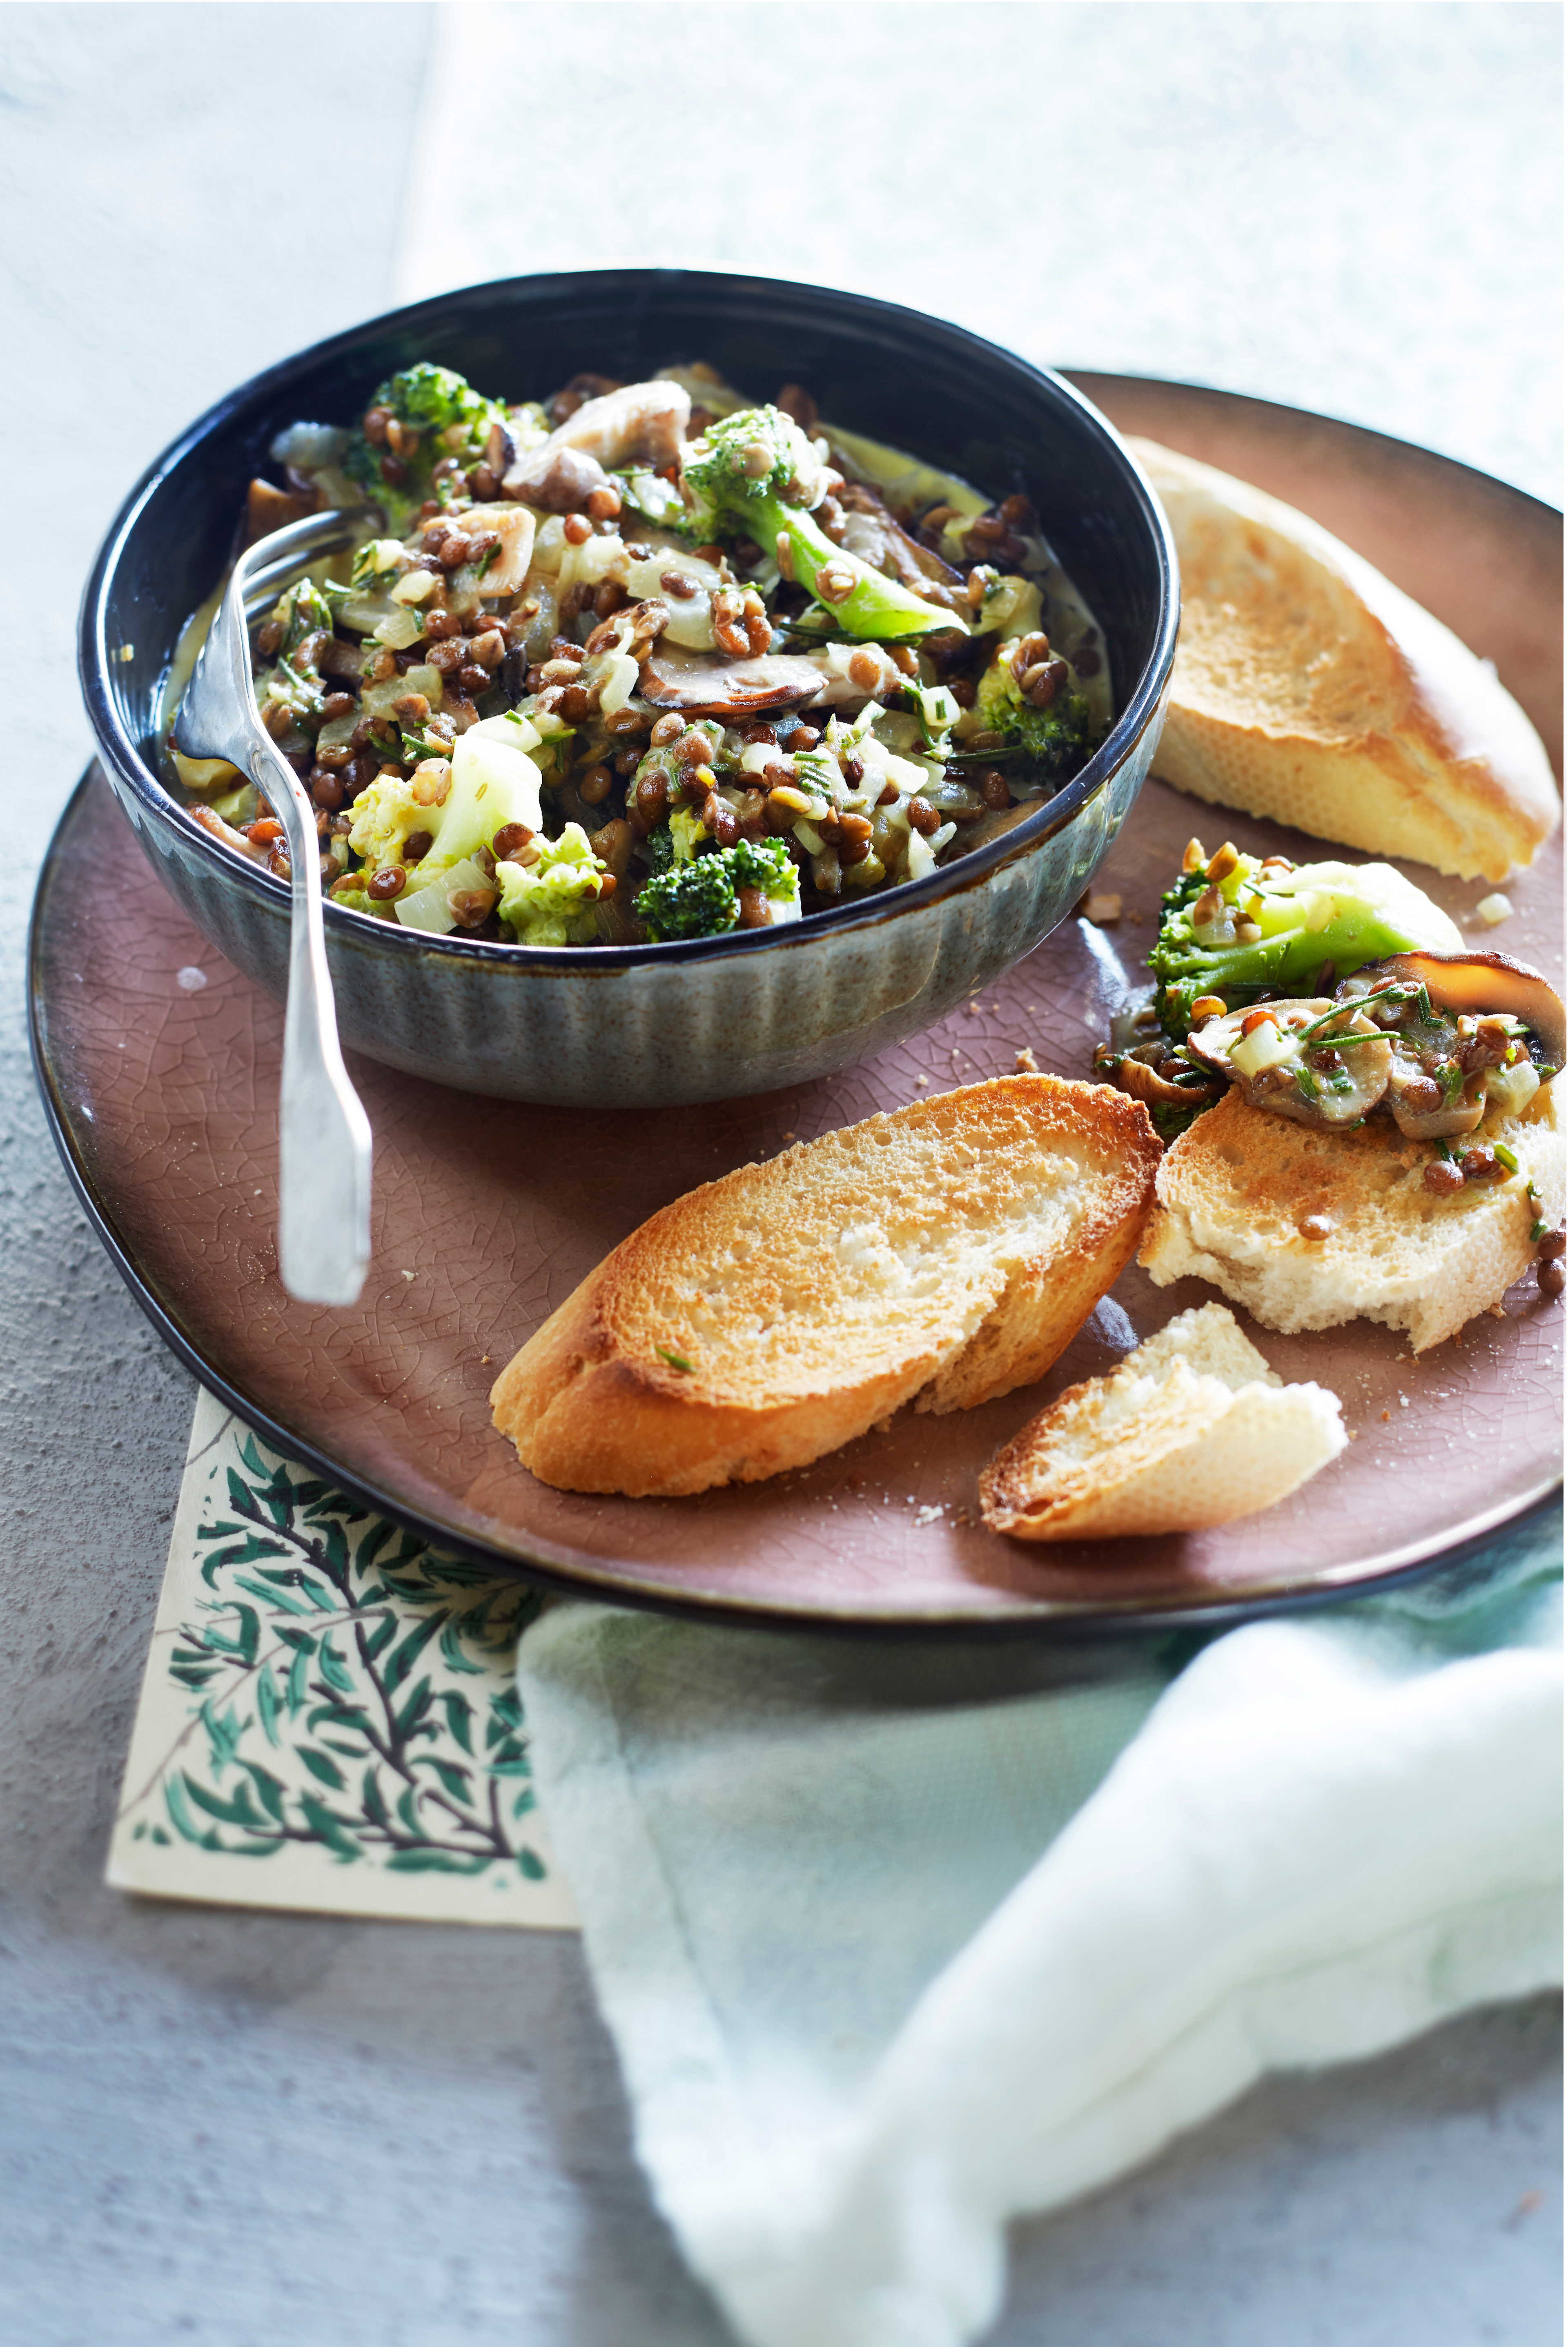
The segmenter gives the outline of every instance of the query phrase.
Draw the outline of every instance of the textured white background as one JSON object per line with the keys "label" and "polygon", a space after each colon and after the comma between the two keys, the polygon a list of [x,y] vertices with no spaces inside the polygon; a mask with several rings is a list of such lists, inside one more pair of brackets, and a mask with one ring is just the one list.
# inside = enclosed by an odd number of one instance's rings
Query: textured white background
{"label": "textured white background", "polygon": [[[407,298],[525,270],[672,262],[838,284],[951,317],[1039,362],[1202,381],[1331,413],[1437,447],[1557,501],[1561,435],[1558,12],[1552,6],[1071,5],[757,5],[450,6],[442,12],[408,196],[398,289]],[[478,138],[481,169],[454,171],[451,158]]]}
{"label": "textured white background", "polygon": [[[619,2086],[573,1942],[141,1907],[101,1886],[102,1860],[190,1420],[191,1383],[139,1320],[76,1209],[41,1122],[22,1040],[21,945],[34,867],[89,747],[71,667],[76,599],[99,535],[143,465],[210,399],[264,364],[418,289],[506,271],[657,258],[835,280],[955,316],[1041,359],[1194,377],[1354,417],[1557,496],[1560,15],[1554,5],[759,6],[691,6],[7,5],[0,9],[0,316],[7,370],[9,561],[0,567],[0,641],[8,720],[1,776],[0,1266],[0,2335],[33,2347],[164,2347],[175,2337],[239,2347],[437,2347],[479,2335],[585,2347],[717,2347],[718,2323],[677,2262],[630,2161]],[[1474,2018],[1374,2065],[1266,2087],[1139,2178],[1020,2237],[1004,2346],[1533,2347],[1556,2336],[1554,2007],[1541,2002]]]}

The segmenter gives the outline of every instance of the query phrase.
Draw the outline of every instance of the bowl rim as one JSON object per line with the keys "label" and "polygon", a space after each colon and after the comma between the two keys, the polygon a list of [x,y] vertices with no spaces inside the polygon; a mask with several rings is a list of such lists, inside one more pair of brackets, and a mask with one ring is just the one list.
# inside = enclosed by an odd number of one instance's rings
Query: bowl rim
{"label": "bowl rim", "polygon": [[525,285],[582,294],[644,288],[643,309],[675,286],[823,297],[887,331],[935,331],[958,351],[1008,369],[1079,418],[1133,493],[1150,531],[1159,574],[1159,600],[1153,650],[1107,736],[1077,775],[1020,823],[925,878],[795,923],[702,938],[590,948],[524,946],[374,923],[323,897],[328,935],[396,953],[436,954],[505,969],[559,971],[567,967],[604,973],[736,954],[803,948],[966,892],[1071,825],[1134,750],[1160,709],[1174,662],[1179,616],[1179,568],[1169,524],[1143,470],[1106,417],[1069,380],[948,320],[847,290],[747,274],[674,268],[531,272],[461,287],[371,316],[262,369],[213,402],[151,461],[122,503],[100,544],[84,588],[78,620],[78,675],[89,720],[112,772],[157,820],[184,819],[180,835],[228,883],[246,887],[286,918],[289,886],[263,866],[235,856],[196,824],[154,772],[123,723],[108,683],[107,610],[110,588],[132,532],[165,480],[243,405],[283,387],[302,370],[343,358],[371,332],[436,324],[456,299],[468,303]]}

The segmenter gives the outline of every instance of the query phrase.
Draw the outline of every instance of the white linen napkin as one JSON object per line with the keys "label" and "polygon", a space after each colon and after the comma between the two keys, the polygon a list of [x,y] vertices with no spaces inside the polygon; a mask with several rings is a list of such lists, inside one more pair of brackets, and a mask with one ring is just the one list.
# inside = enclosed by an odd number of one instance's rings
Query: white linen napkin
{"label": "white linen napkin", "polygon": [[1376,1601],[1247,1625],[1199,1646],[1192,1637],[1091,1645],[894,1646],[698,1626],[574,1604],[549,1610],[523,1640],[518,1678],[547,1821],[579,1904],[589,1960],[630,2089],[640,2158],[688,2258],[752,2347],[955,2347],[999,2309],[1008,2218],[1060,2205],[1143,2160],[1271,2070],[1368,2056],[1474,2004],[1533,1991],[1561,1979],[1561,1511],[1547,1510],[1440,1578]]}

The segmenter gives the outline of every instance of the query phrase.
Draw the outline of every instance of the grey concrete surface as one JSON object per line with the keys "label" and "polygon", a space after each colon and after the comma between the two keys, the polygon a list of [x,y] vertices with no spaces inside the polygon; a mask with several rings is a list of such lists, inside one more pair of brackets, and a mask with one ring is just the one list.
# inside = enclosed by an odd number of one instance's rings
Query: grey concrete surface
{"label": "grey concrete surface", "polygon": [[[0,2335],[9,2347],[132,2347],[185,2338],[238,2347],[436,2347],[484,2334],[564,2347],[717,2347],[724,2330],[682,2268],[634,2167],[617,2071],[573,1940],[158,1907],[105,1890],[101,1869],[190,1418],[191,1385],[141,1322],[77,1211],[45,1132],[25,1060],[20,946],[36,861],[88,749],[71,671],[75,601],[98,532],[147,457],[224,384],[391,298],[409,151],[430,69],[424,7],[125,7],[0,9],[0,267],[14,425],[26,443],[8,485],[21,555],[0,572],[6,702],[0,1030]],[[1269,2085],[1140,2176],[1056,2219],[1020,2228],[1003,2343],[1233,2347],[1533,2347],[1557,2337],[1557,2011],[1541,2001],[1476,2015],[1369,2065]],[[1366,84],[1343,136],[1363,141],[1396,53],[1383,18],[1400,18],[1421,116],[1400,165],[1461,184],[1466,293],[1455,318],[1430,303],[1453,210],[1435,201],[1417,266],[1376,282],[1350,265],[1333,344],[1393,384],[1442,368],[1447,447],[1549,489],[1557,402],[1541,399],[1537,303],[1557,299],[1549,239],[1524,253],[1516,236],[1556,170],[1539,128],[1556,104],[1557,13],[1548,8],[1009,10],[1034,39],[1059,15],[1110,71],[1106,16],[1181,15],[1186,42],[1216,41],[1212,74],[1184,68],[1217,155],[1245,158],[1260,94],[1295,68],[1282,18],[1315,17],[1298,218],[1332,210],[1337,92]],[[616,50],[661,19],[667,55],[688,55],[693,9],[540,11],[550,41],[575,39],[614,103]],[[883,104],[918,103],[927,64],[908,28],[953,12],[838,9],[839,60],[880,47]],[[1170,44],[1144,59],[1122,47],[1131,102],[1099,168],[1126,175],[1173,126],[1160,78]],[[546,173],[523,241],[536,266],[610,256],[581,250],[593,191]],[[1070,359],[1154,367],[1127,353],[1081,290]],[[1285,389],[1272,343],[1245,386],[1332,407],[1327,375]],[[1235,382],[1224,341],[1193,334],[1176,371]],[[874,188],[858,192],[835,233],[868,227]],[[1531,376],[1500,428],[1496,384]],[[1306,230],[1274,222],[1282,270]],[[936,302],[918,268],[898,271],[900,292]],[[474,42],[473,21],[446,16],[441,36]],[[1512,176],[1476,169],[1509,144]]]}

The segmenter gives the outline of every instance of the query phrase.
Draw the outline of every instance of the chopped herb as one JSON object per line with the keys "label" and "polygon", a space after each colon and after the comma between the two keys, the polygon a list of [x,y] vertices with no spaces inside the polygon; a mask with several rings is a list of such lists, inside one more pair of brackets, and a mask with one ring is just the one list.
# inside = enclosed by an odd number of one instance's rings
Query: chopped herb
{"label": "chopped herb", "polygon": [[1537,1220],[1532,1224],[1530,1235],[1532,1244],[1536,1244],[1547,1234],[1548,1225],[1542,1220]]}
{"label": "chopped herb", "polygon": [[1506,1166],[1511,1174],[1517,1174],[1519,1170],[1518,1157],[1512,1148],[1501,1143],[1496,1143],[1494,1146],[1494,1153],[1497,1159]]}
{"label": "chopped herb", "polygon": [[689,1360],[660,1345],[656,1344],[653,1350],[669,1365],[680,1372],[690,1374],[693,1373],[692,1364]]}

